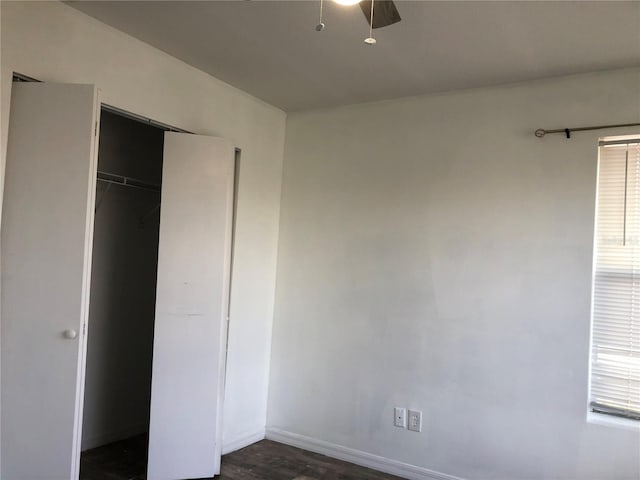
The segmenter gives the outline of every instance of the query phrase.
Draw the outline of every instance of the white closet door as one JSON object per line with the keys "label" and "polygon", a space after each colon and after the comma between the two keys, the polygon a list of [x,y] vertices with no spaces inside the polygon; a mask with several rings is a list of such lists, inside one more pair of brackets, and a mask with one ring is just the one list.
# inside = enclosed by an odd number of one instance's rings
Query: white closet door
{"label": "white closet door", "polygon": [[97,156],[97,123],[99,112],[98,96],[94,86],[38,83],[14,83],[12,88],[1,238],[1,416],[2,480],[73,479],[78,477],[82,412],[85,341],[83,330],[87,320]]}
{"label": "white closet door", "polygon": [[153,361],[148,468],[148,480],[171,480],[210,477],[220,472],[221,438],[221,420],[229,281],[233,193],[234,147],[221,138],[166,132],[164,146],[156,310]]}

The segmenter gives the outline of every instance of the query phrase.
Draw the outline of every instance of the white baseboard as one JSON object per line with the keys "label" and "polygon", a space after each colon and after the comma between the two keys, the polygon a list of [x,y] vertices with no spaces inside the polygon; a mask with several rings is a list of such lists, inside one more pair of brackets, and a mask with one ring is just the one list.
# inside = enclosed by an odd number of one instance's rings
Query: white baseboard
{"label": "white baseboard", "polygon": [[147,432],[148,428],[148,424],[143,423],[127,427],[114,431],[104,433],[100,433],[88,436],[83,436],[81,446],[81,450],[84,451],[134,436]]}
{"label": "white baseboard", "polygon": [[263,440],[265,437],[265,428],[260,429],[260,430],[243,435],[229,441],[223,441],[222,450],[222,454],[224,455],[243,448],[259,441]]}
{"label": "white baseboard", "polygon": [[383,472],[395,475],[412,480],[463,480],[461,478],[383,457],[332,443],[274,428],[266,428],[266,435],[267,439],[324,455]]}

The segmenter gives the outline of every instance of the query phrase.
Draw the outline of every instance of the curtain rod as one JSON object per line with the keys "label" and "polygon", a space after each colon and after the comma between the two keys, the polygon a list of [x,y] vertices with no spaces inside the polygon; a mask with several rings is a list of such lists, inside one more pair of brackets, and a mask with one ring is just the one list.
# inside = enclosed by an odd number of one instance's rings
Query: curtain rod
{"label": "curtain rod", "polygon": [[564,133],[566,136],[566,138],[571,138],[571,133],[577,131],[584,131],[604,129],[617,128],[627,127],[640,126],[640,123],[629,123],[625,124],[605,125],[598,126],[582,127],[573,128],[557,129],[552,129],[548,130],[544,129],[538,129],[534,132],[536,137],[541,138],[548,134]]}

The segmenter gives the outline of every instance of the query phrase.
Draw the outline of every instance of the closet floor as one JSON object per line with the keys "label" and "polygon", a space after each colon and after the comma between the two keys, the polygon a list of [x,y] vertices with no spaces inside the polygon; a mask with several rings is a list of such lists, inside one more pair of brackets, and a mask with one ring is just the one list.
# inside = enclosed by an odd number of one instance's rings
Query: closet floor
{"label": "closet floor", "polygon": [[[264,440],[222,457],[221,475],[215,480],[401,480],[400,478],[314,453],[267,440]],[[80,480],[144,480],[146,467],[146,451],[147,441],[146,436],[140,436],[100,447],[82,453]]]}

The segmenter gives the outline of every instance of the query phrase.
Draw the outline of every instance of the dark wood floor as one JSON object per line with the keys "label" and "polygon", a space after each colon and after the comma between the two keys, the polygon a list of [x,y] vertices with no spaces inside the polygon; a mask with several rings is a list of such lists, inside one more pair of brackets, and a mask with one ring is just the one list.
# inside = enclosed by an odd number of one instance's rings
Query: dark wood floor
{"label": "dark wood floor", "polygon": [[80,464],[80,480],[145,480],[148,441],[146,435],[141,435],[82,452]]}
{"label": "dark wood floor", "polygon": [[[267,440],[263,440],[253,445],[224,456],[222,460],[221,476],[215,478],[222,480],[398,480],[399,477],[386,474],[314,453]],[[82,453],[81,462],[80,480],[144,480],[146,467],[146,452],[147,442],[146,437],[140,436],[118,442],[91,450]]]}

